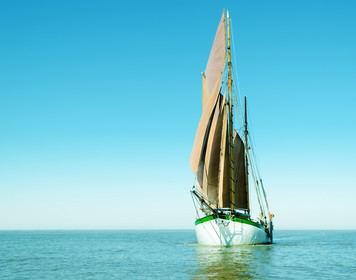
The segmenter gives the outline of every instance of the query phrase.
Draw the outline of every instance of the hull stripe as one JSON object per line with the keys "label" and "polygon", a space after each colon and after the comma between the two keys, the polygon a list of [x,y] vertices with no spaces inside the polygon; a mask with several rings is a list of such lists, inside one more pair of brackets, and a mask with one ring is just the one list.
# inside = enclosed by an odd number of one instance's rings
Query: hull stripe
{"label": "hull stripe", "polygon": [[[234,217],[232,220],[233,221],[251,225],[257,227],[261,229],[265,229],[264,228],[261,224],[254,222],[250,220]],[[196,219],[195,225],[196,225],[209,221],[213,220],[217,218],[215,215],[209,215],[197,220]],[[232,216],[226,215],[219,215],[218,218],[227,220],[231,220],[231,217]]]}

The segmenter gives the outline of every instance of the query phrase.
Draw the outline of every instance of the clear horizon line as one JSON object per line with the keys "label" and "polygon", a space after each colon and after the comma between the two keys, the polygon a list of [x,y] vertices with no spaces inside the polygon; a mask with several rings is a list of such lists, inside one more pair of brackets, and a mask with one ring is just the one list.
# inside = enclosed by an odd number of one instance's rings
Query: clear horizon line
{"label": "clear horizon line", "polygon": [[[166,228],[149,228],[145,229],[125,228],[120,229],[116,228],[94,228],[72,229],[71,228],[65,229],[61,228],[55,229],[52,228],[48,229],[39,229],[33,228],[35,229],[0,229],[0,231],[193,231],[196,229],[192,228],[179,228],[181,229],[173,228],[172,229]],[[355,229],[334,229],[322,228],[308,229],[298,228],[300,229],[294,228],[284,228],[280,229],[275,229],[275,231],[356,231],[356,227]]]}

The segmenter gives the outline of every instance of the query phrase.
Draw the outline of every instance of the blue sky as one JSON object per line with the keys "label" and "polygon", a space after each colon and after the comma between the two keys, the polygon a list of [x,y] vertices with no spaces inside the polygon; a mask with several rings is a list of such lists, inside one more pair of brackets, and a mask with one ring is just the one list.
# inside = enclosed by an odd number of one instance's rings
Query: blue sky
{"label": "blue sky", "polygon": [[355,1],[252,1],[231,1],[3,1],[0,5],[0,161],[0,229],[62,229],[193,228],[195,214],[189,192],[194,180],[189,165],[189,158],[201,110],[201,72],[205,67],[222,9],[229,8],[234,27],[241,94],[248,96],[250,117],[259,162],[277,229],[356,229],[355,206],[356,129],[355,32],[356,20],[354,16]]}

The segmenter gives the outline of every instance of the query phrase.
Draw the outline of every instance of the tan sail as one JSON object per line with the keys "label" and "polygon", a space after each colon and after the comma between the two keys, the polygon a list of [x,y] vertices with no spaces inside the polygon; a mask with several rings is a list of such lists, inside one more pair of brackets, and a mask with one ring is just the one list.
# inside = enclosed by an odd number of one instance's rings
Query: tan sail
{"label": "tan sail", "polygon": [[249,209],[248,191],[248,187],[246,177],[245,155],[245,151],[244,144],[238,133],[234,129],[234,153],[235,173],[236,191],[235,195],[236,207],[239,208]]}
{"label": "tan sail", "polygon": [[209,201],[215,205],[217,205],[218,201],[218,178],[219,172],[220,150],[222,126],[223,95],[220,95],[215,109],[213,118],[210,130],[207,145],[204,166],[203,187],[202,192]]}
{"label": "tan sail", "polygon": [[222,208],[230,207],[230,201],[235,197],[231,197],[231,184],[230,175],[235,176],[230,170],[235,170],[230,166],[233,159],[229,159],[229,153],[233,155],[233,151],[229,151],[229,142],[234,141],[229,136],[229,117],[231,113],[226,99],[221,94],[221,82],[225,64],[226,41],[225,38],[225,19],[223,14],[218,27],[205,71],[202,76],[202,115],[197,130],[190,161],[192,171],[196,174],[198,184],[197,187],[201,194],[210,202],[217,205]]}
{"label": "tan sail", "polygon": [[230,207],[230,202],[229,169],[228,146],[228,123],[227,121],[228,117],[227,112],[228,110],[226,104],[223,109],[222,126],[221,140],[220,149],[219,176],[219,183],[218,187],[219,207],[224,208]]}
{"label": "tan sail", "polygon": [[[207,86],[209,94],[210,95],[215,87],[217,83],[220,84],[223,71],[224,71],[225,59],[226,42],[225,41],[225,22],[224,13],[223,13],[215,36],[213,44],[205,71]],[[205,102],[203,100],[203,105]]]}
{"label": "tan sail", "polygon": [[206,73],[202,73],[202,108],[204,108],[206,104],[209,94],[209,88],[208,90],[207,80],[205,74]]}
{"label": "tan sail", "polygon": [[206,147],[210,126],[212,119],[213,112],[216,105],[219,94],[220,88],[216,87],[214,94],[210,95],[206,105],[203,109],[203,112],[199,123],[194,142],[190,160],[191,169],[196,175],[198,172],[198,168],[201,163],[201,157],[205,155],[203,155],[204,148]]}
{"label": "tan sail", "polygon": [[[221,79],[224,68],[225,58],[225,31],[224,14],[221,18],[208,61],[205,72],[203,75],[203,88],[202,101],[203,105],[202,114],[197,130],[192,152],[191,154],[190,163],[192,171],[197,175],[200,167],[202,171],[201,164],[202,166],[201,158],[204,157],[204,149],[206,145],[213,113],[221,87]],[[199,174],[200,179],[202,174]]]}

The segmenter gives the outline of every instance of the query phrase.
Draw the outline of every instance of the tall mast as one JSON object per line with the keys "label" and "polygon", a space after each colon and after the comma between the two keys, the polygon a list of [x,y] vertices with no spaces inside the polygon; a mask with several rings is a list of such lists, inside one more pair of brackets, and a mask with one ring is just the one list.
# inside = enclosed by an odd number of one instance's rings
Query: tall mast
{"label": "tall mast", "polygon": [[235,196],[236,191],[235,176],[234,160],[233,133],[233,110],[232,87],[232,79],[231,48],[231,21],[227,10],[226,16],[227,14],[227,57],[228,75],[228,79],[227,83],[228,87],[228,93],[229,115],[229,127],[228,131],[229,135],[229,145],[228,143],[229,151],[229,160],[230,170],[229,174],[230,178],[230,206],[231,210],[234,210],[236,205]]}
{"label": "tall mast", "polygon": [[248,211],[250,211],[249,202],[249,182],[248,178],[249,174],[248,169],[249,164],[248,159],[248,152],[249,148],[248,141],[248,131],[247,112],[247,99],[245,95],[244,100],[244,128],[245,146],[245,160],[246,166],[245,170],[246,174],[245,175],[246,179],[246,183],[247,201],[247,205]]}

